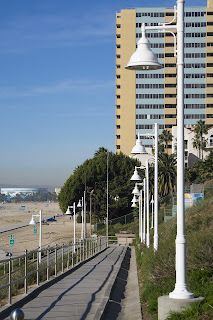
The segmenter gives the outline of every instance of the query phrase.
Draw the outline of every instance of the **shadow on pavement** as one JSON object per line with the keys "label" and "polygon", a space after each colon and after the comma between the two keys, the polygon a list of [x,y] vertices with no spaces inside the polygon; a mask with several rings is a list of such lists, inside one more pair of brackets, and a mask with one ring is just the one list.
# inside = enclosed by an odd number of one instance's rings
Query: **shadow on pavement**
{"label": "shadow on pavement", "polygon": [[131,251],[131,250],[132,249],[128,248],[122,264],[111,293],[110,298],[103,316],[102,316],[101,320],[114,320],[118,319],[120,313],[122,308],[122,301],[125,297],[125,289],[127,282],[128,274],[130,265]]}

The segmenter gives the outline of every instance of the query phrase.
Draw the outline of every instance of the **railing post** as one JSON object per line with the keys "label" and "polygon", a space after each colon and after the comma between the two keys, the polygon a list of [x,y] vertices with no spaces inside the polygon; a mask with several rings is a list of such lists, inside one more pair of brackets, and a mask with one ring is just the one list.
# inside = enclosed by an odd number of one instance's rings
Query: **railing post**
{"label": "railing post", "polygon": [[85,240],[85,259],[89,258],[88,257],[88,242],[86,238]]}
{"label": "railing post", "polygon": [[55,278],[57,275],[57,244],[55,244]]}
{"label": "railing post", "polygon": [[85,258],[85,239],[83,239],[83,248],[82,252],[83,251],[82,259],[84,262]]}
{"label": "railing post", "polygon": [[27,265],[28,259],[27,252],[29,251],[25,250],[25,261],[24,276],[24,290],[26,295],[28,291],[28,278],[27,280],[28,275],[27,272],[28,274]]}
{"label": "railing post", "polygon": [[78,261],[78,257],[79,245],[79,241],[77,241],[76,252],[76,257],[75,255],[76,259],[75,260],[77,261],[75,261],[77,265]]}
{"label": "railing post", "polygon": [[82,251],[82,242],[80,240],[80,261],[81,263]]}
{"label": "railing post", "polygon": [[4,276],[6,273],[6,263],[4,261]]}
{"label": "railing post", "polygon": [[9,260],[8,265],[9,268],[8,273],[8,302],[10,306],[12,303],[12,295],[11,280],[11,256],[9,256]]}
{"label": "railing post", "polygon": [[[70,248],[68,244],[68,248],[67,259],[67,271],[69,269],[70,261],[69,262],[70,258]],[[72,249],[72,245],[71,243],[71,247]]]}
{"label": "railing post", "polygon": [[37,286],[39,286],[39,253],[37,250],[37,262],[36,260],[37,264],[37,271],[36,269],[37,273]]}
{"label": "railing post", "polygon": [[72,257],[72,263],[71,261],[72,265],[71,263],[73,269],[74,263],[74,252],[75,246],[76,244],[72,246],[72,253],[71,251]]}
{"label": "railing post", "polygon": [[47,248],[47,281],[49,281],[49,245]]}
{"label": "railing post", "polygon": [[62,244],[62,249],[61,247],[62,253],[62,267],[61,268],[63,269],[61,270],[63,274],[64,270],[64,244]]}

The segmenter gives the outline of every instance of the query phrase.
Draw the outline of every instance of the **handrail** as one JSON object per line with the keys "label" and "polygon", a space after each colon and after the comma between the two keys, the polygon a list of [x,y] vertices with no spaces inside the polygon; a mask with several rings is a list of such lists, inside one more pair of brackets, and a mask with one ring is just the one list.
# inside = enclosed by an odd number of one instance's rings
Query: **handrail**
{"label": "handrail", "polygon": [[[42,276],[42,280],[49,281],[51,277],[57,277],[58,273],[62,274],[75,266],[92,257],[107,247],[106,237],[99,237],[95,238],[78,239],[74,245],[73,243],[52,247],[47,247],[41,250],[24,251],[26,254],[15,257],[9,257],[9,259],[0,260],[0,299],[5,299],[6,295],[8,295],[8,304],[12,305],[12,298],[14,295],[14,286],[21,283],[17,290],[24,289],[25,294],[27,294],[29,285],[35,284],[40,285],[41,276]],[[42,251],[42,259],[39,265],[39,252]],[[8,289],[8,293],[3,292],[3,290]],[[33,260],[33,253],[37,256]],[[14,270],[13,268],[13,264],[16,264]],[[7,283],[2,283],[7,280]]]}

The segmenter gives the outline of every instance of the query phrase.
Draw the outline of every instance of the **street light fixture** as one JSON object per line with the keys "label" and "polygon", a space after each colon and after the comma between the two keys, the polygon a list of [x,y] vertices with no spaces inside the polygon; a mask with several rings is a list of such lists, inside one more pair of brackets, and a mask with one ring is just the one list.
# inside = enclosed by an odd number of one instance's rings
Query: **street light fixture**
{"label": "street light fixture", "polygon": [[73,251],[75,252],[76,238],[76,205],[74,201],[73,206],[68,206],[67,210],[65,214],[68,215],[70,215],[71,214],[70,209],[73,209]]}
{"label": "street light fixture", "polygon": [[169,297],[175,299],[193,299],[193,294],[187,290],[186,277],[186,248],[185,225],[184,191],[184,8],[185,0],[177,0],[177,11],[175,8],[175,19],[177,17],[177,24],[164,24],[157,26],[148,26],[142,25],[142,37],[139,41],[137,51],[132,55],[126,69],[135,70],[154,70],[162,68],[156,57],[152,52],[148,41],[145,35],[145,30],[160,30],[163,32],[169,32],[175,34],[170,30],[173,29],[177,31],[177,224],[176,247],[176,282],[174,291],[169,294]]}
{"label": "street light fixture", "polygon": [[78,201],[77,208],[81,209],[81,239],[84,239],[84,199],[82,196],[82,199]]}
{"label": "street light fixture", "polygon": [[37,220],[33,219],[39,217],[39,224],[40,228],[39,235],[39,265],[41,262],[41,258],[42,242],[42,209],[41,211],[40,209],[39,214],[32,214],[32,217],[29,223],[29,225],[34,225],[35,227],[36,223],[36,221]]}
{"label": "street light fixture", "polygon": [[[139,140],[140,136],[150,137],[154,139],[154,147],[155,151],[154,162],[154,237],[153,246],[155,251],[159,250],[158,249],[158,125],[156,122],[154,126],[154,131],[149,133],[139,134],[138,132],[138,138]],[[138,150],[135,148],[136,149],[133,148],[131,153],[134,154],[143,154],[141,153],[135,153],[133,152]]]}

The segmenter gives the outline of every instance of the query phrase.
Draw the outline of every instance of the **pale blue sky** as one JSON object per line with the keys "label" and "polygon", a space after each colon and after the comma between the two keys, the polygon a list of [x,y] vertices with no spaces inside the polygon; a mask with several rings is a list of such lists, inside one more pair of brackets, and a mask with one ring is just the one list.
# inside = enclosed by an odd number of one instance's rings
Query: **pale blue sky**
{"label": "pale blue sky", "polygon": [[[33,185],[61,185],[76,166],[92,155],[101,145],[114,151],[115,130],[114,89],[115,67],[115,13],[123,8],[131,7],[150,6],[150,1],[112,0],[35,0],[0,0],[0,114],[1,142],[0,171],[0,184]],[[167,0],[152,0],[152,6],[173,6],[176,2]],[[187,0],[186,5],[206,5],[206,0]]]}

